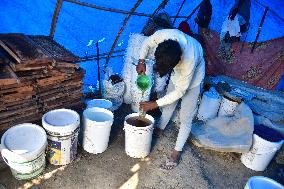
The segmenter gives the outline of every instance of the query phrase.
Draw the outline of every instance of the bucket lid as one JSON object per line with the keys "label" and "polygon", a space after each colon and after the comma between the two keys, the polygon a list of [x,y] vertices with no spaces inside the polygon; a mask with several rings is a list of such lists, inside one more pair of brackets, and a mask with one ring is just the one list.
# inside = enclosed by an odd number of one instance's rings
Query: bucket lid
{"label": "bucket lid", "polygon": [[284,189],[284,186],[274,180],[267,177],[261,176],[254,176],[252,177],[248,180],[247,185],[250,187],[248,188],[255,189]]}
{"label": "bucket lid", "polygon": [[23,123],[25,124],[20,124],[13,127],[7,130],[2,137],[1,142],[1,143],[4,147],[10,151],[19,155],[21,155],[38,151],[43,147],[44,147],[47,141],[47,137],[45,132],[44,129],[37,125],[29,123]]}
{"label": "bucket lid", "polygon": [[42,120],[43,127],[48,131],[50,132],[63,133],[67,133],[72,132],[77,129],[80,123],[80,117],[78,113],[77,112],[70,109],[58,109],[50,111],[43,115]]}

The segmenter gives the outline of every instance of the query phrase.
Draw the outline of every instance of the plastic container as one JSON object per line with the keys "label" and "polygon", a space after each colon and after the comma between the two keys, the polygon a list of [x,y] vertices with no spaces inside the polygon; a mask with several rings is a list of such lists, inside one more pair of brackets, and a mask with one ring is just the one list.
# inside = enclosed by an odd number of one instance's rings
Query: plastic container
{"label": "plastic container", "polygon": [[41,174],[45,168],[46,163],[45,158],[45,152],[47,144],[47,136],[43,128],[37,125],[29,123],[23,123],[25,124],[20,124],[13,127],[7,130],[4,134],[1,139],[1,153],[4,161],[10,168],[14,177],[19,180],[23,180],[35,178]]}
{"label": "plastic container", "polygon": [[125,117],[124,125],[125,137],[125,150],[127,155],[134,158],[143,158],[147,156],[150,152],[151,148],[152,137],[153,131],[154,118],[150,115],[146,114],[145,118],[149,120],[151,124],[145,127],[136,127],[135,125],[131,125],[127,123],[128,118],[137,117],[140,115],[137,113],[132,113]]}
{"label": "plastic container", "polygon": [[112,111],[112,102],[108,100],[104,99],[93,99],[88,101],[87,102],[87,108],[91,108],[95,107],[108,109],[108,110]]}
{"label": "plastic container", "polygon": [[249,152],[245,153],[241,155],[241,161],[246,167],[256,171],[264,171],[271,161],[276,153],[281,147],[283,143],[283,140],[282,140],[278,142],[271,142],[264,139],[255,134],[253,134],[253,144]]}
{"label": "plastic container", "polygon": [[83,136],[83,140],[82,145],[84,149],[85,150],[90,153],[96,154],[104,152],[107,149],[108,145],[111,128],[111,127],[113,123],[113,119],[114,117],[112,112],[108,110],[102,108],[98,108],[94,107],[96,108],[90,108],[86,109],[83,113],[83,126],[82,130]]}
{"label": "plastic container", "polygon": [[209,119],[215,118],[217,116],[221,101],[221,97],[217,94],[218,95],[215,95],[209,92],[204,92],[202,98],[200,105],[199,104],[198,114],[197,116],[199,120],[201,120],[205,121]]}
{"label": "plastic container", "polygon": [[238,104],[238,102],[232,101],[224,97],[223,96],[221,103],[218,114],[218,116],[228,116],[233,115],[236,108]]}
{"label": "plastic container", "polygon": [[78,113],[72,110],[68,109],[57,109],[48,112],[42,116],[42,124],[45,129],[47,133],[48,139],[48,148],[47,157],[49,162],[54,165],[64,165],[68,164],[73,161],[76,157],[77,151],[78,135],[80,123],[80,117]]}
{"label": "plastic container", "polygon": [[246,184],[244,189],[284,189],[284,186],[277,182],[269,178],[261,176],[253,176],[255,177],[251,177]]}

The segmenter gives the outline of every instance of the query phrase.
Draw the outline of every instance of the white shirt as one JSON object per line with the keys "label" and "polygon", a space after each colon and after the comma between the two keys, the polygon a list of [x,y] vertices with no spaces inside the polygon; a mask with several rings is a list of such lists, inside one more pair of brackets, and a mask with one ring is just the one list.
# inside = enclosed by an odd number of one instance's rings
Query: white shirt
{"label": "white shirt", "polygon": [[237,14],[233,20],[231,20],[228,16],[226,19],[223,23],[221,33],[221,39],[223,39],[226,33],[229,32],[230,37],[234,36],[238,37],[241,36],[240,32],[240,28],[239,17]]}
{"label": "white shirt", "polygon": [[175,87],[175,90],[169,93],[162,98],[161,98],[156,101],[159,106],[164,106],[170,104],[179,99],[184,95],[187,89],[190,89],[200,85],[204,78],[205,74],[205,64],[203,56],[203,50],[199,42],[193,38],[180,31],[176,29],[165,29],[161,30],[157,30],[154,34],[150,36],[143,42],[142,47],[140,53],[140,59],[146,59],[147,55],[150,48],[155,48],[162,42],[169,39],[177,41],[180,45],[182,50],[182,56],[180,62],[175,66],[171,75],[170,79],[173,83]]}

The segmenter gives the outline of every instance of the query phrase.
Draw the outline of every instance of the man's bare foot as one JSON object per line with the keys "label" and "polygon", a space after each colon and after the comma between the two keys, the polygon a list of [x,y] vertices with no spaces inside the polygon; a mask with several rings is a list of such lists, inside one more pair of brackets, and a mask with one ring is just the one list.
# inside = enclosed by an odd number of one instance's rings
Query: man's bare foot
{"label": "man's bare foot", "polygon": [[179,163],[181,155],[181,151],[179,151],[173,150],[169,159],[161,165],[161,168],[166,170],[170,170],[177,166]]}
{"label": "man's bare foot", "polygon": [[163,135],[163,130],[159,128],[155,128],[153,132],[153,136],[157,138],[161,138]]}

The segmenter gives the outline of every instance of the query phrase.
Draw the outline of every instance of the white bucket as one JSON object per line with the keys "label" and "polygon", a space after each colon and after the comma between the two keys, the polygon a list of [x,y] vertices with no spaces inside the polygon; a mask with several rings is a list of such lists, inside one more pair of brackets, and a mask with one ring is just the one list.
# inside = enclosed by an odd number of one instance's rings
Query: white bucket
{"label": "white bucket", "polygon": [[80,117],[78,113],[72,110],[68,109],[58,109],[50,111],[43,115],[42,120],[42,124],[47,132],[48,136],[48,149],[47,156],[50,163],[54,165],[64,165],[68,164],[74,160],[76,156],[77,152],[78,134],[80,123]]}
{"label": "white bucket", "polygon": [[224,97],[223,97],[221,101],[221,104],[219,109],[218,116],[228,116],[233,115],[234,112],[238,104],[238,102],[235,102],[228,99]]}
{"label": "white bucket", "polygon": [[107,149],[108,145],[111,128],[111,127],[113,123],[113,119],[114,117],[112,112],[108,110],[101,108],[87,108],[83,113],[83,140],[82,145],[84,149],[85,150],[90,153],[96,154],[104,152]]}
{"label": "white bucket", "polygon": [[150,152],[151,148],[152,137],[153,129],[154,119],[151,115],[146,114],[145,118],[152,122],[153,123],[148,126],[144,127],[137,127],[129,124],[125,121],[129,118],[134,117],[136,117],[140,115],[137,113],[132,113],[125,117],[124,125],[125,135],[125,150],[127,155],[134,158],[143,158],[147,156]]}
{"label": "white bucket", "polygon": [[221,98],[218,96],[212,96],[212,94],[208,92],[204,92],[198,111],[198,115],[197,116],[199,120],[201,120],[205,121],[209,119],[215,118],[217,115],[221,101]]}
{"label": "white bucket", "polygon": [[1,139],[1,152],[3,159],[9,166],[11,170],[14,177],[19,180],[23,180],[35,178],[41,174],[45,168],[46,161],[45,160],[45,152],[47,144],[47,137],[45,132],[43,128],[37,125],[29,123],[23,123],[25,124],[20,124],[13,127],[7,130],[4,134]]}
{"label": "white bucket", "polygon": [[254,176],[250,178],[246,184],[244,189],[284,189],[284,186],[277,182],[269,178],[261,176]]}
{"label": "white bucket", "polygon": [[246,167],[256,171],[264,171],[270,162],[273,158],[275,154],[281,147],[283,143],[283,140],[278,142],[272,142],[265,140],[257,135],[253,133],[253,143],[252,147],[249,152],[245,153],[241,155],[241,161]]}
{"label": "white bucket", "polygon": [[94,99],[87,101],[87,108],[91,108],[95,107],[108,109],[108,110],[112,111],[112,106],[113,106],[111,101],[104,99]]}

